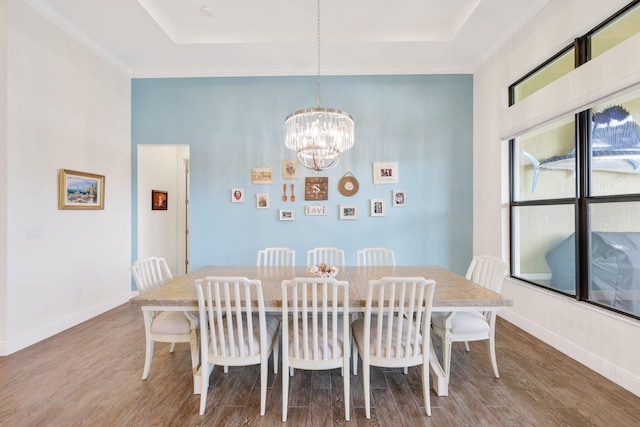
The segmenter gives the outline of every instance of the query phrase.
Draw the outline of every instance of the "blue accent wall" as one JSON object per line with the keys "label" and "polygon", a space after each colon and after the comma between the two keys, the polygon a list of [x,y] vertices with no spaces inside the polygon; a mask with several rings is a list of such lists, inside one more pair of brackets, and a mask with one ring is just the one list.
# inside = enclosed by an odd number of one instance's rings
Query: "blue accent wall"
{"label": "blue accent wall", "polygon": [[[347,265],[356,265],[356,250],[365,247],[387,247],[395,250],[398,265],[439,265],[464,274],[472,255],[472,75],[415,75],[411,76],[328,76],[321,79],[321,106],[347,111],[355,120],[355,146],[343,155],[337,168],[319,173],[301,168],[299,180],[282,180],[281,161],[296,158],[284,145],[284,119],[291,112],[316,105],[316,77],[166,78],[132,80],[132,183],[136,184],[137,144],[188,144],[190,148],[190,207],[191,269],[213,264],[220,265],[255,264],[257,250],[269,246],[285,246],[296,249],[296,265],[306,265],[306,250],[318,246],[336,246],[345,250]],[[329,178],[329,199],[318,203],[328,206],[328,216],[304,216],[304,206],[316,203],[304,200],[304,177],[325,176]],[[373,184],[373,162],[398,162],[399,184]],[[356,195],[347,198],[338,192],[337,182],[348,170],[358,179],[360,186]],[[251,184],[251,167],[273,167],[274,184]],[[386,204],[386,217],[371,217],[369,213],[370,198],[383,198]],[[339,204],[358,205],[358,220],[339,220]],[[392,190],[406,190],[406,207],[391,207]],[[282,201],[283,183],[295,183],[296,202]],[[133,255],[137,254],[136,188],[133,193]],[[255,193],[269,193],[269,209],[256,209]],[[231,188],[245,188],[245,203],[231,203]],[[278,210],[295,209],[295,221],[278,221]]]}

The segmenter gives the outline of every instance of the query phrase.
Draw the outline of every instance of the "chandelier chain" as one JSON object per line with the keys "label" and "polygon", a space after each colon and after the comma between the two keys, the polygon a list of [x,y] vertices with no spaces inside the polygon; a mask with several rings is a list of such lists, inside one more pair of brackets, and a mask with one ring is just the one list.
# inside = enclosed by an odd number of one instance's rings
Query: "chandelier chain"
{"label": "chandelier chain", "polygon": [[317,105],[319,108],[321,104],[320,85],[320,27],[320,0],[318,0],[317,3]]}
{"label": "chandelier chain", "polygon": [[317,0],[317,106],[296,111],[288,115],[285,120],[285,146],[296,152],[298,162],[303,166],[317,172],[335,167],[338,163],[340,155],[354,145],[354,125],[353,118],[348,114],[338,109],[321,107],[321,21],[320,0]]}

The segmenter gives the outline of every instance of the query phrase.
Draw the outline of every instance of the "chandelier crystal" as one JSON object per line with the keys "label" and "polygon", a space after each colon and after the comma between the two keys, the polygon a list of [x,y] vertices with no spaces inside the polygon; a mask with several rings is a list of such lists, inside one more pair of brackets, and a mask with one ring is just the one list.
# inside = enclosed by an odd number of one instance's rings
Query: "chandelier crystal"
{"label": "chandelier crystal", "polygon": [[337,165],[341,153],[351,148],[354,144],[354,125],[353,118],[348,114],[340,110],[331,108],[321,108],[320,102],[320,0],[318,0],[317,9],[317,56],[318,61],[317,84],[317,107],[308,108],[291,113],[285,118],[285,146],[291,150],[296,152],[299,163],[304,167],[318,171],[331,168]]}

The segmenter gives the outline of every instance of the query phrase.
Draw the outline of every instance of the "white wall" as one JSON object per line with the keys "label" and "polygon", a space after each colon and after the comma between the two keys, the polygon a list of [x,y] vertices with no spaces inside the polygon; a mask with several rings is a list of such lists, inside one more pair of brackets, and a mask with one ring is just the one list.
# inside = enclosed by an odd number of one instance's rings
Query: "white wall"
{"label": "white wall", "polygon": [[[6,296],[7,309],[2,311],[0,321],[6,334],[0,343],[0,354],[9,354],[123,303],[130,297],[130,249],[131,244],[130,79],[19,0],[7,0],[7,55],[2,57],[7,65],[7,120],[6,169],[6,218],[0,230],[7,229],[6,281],[0,282],[0,292]],[[105,175],[105,210],[75,211],[57,209],[58,172],[62,168]]]}
{"label": "white wall", "polygon": [[[137,171],[138,183],[138,201],[137,205],[138,219],[138,253],[137,258],[143,258],[151,256],[159,256],[165,258],[174,277],[185,274],[185,258],[186,254],[185,235],[185,200],[186,196],[185,167],[184,161],[189,159],[189,146],[159,145],[138,145],[138,167]],[[166,211],[151,209],[151,190],[168,191],[168,203]]]}
{"label": "white wall", "polygon": [[[552,0],[539,14],[474,74],[474,254],[489,253],[509,258],[508,243],[508,160],[507,139],[530,128],[535,124],[583,109],[609,95],[640,84],[640,57],[629,52],[640,52],[640,34],[628,40],[512,107],[507,109],[507,89],[509,85],[625,5],[629,1],[588,2],[588,8],[583,0]],[[505,282],[502,293],[514,299],[514,306],[502,312],[504,318],[640,396],[640,366],[637,362],[637,355],[640,351],[640,322],[510,279]]]}
{"label": "white wall", "polygon": [[[7,308],[6,291],[6,287],[2,287],[2,283],[6,283],[7,273],[6,265],[7,251],[7,211],[6,207],[7,187],[7,167],[8,163],[7,156],[7,88],[6,84],[0,84],[0,242],[4,242],[0,247],[0,313],[6,313]],[[6,82],[7,56],[7,45],[6,0],[0,0],[0,82]],[[5,342],[7,329],[6,320],[4,316],[0,315],[0,343]]]}

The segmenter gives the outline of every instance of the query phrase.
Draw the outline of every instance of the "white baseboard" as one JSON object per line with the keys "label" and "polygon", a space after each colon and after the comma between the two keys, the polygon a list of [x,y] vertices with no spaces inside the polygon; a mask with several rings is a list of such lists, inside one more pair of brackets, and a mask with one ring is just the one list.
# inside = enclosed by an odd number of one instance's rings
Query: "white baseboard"
{"label": "white baseboard", "polygon": [[543,341],[559,351],[603,376],[620,386],[640,397],[640,379],[632,374],[591,353],[560,336],[552,332],[508,309],[498,311],[498,315],[526,332]]}
{"label": "white baseboard", "polygon": [[126,293],[84,310],[54,322],[48,324],[38,329],[8,341],[0,342],[0,356],[6,356],[30,346],[68,329],[125,303],[132,297],[131,293]]}

